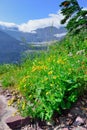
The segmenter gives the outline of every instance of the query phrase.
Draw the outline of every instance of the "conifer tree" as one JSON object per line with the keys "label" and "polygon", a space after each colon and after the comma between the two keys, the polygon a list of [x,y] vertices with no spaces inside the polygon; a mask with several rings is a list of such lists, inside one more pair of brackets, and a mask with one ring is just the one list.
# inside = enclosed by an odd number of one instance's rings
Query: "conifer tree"
{"label": "conifer tree", "polygon": [[78,32],[82,29],[87,29],[87,10],[83,10],[82,6],[81,8],[77,0],[65,0],[61,3],[60,7],[63,9],[61,9],[61,13],[64,15],[64,19],[61,20],[61,24],[65,24],[67,21],[67,25],[66,28],[67,28],[69,32],[77,33]]}

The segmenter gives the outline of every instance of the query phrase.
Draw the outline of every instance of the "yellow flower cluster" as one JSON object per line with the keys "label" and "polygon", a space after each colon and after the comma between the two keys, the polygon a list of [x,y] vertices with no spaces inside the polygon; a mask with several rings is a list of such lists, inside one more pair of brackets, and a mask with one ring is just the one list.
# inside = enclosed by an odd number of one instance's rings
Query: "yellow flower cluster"
{"label": "yellow flower cluster", "polygon": [[12,99],[8,100],[8,106],[11,106],[14,102],[15,98],[13,96]]}
{"label": "yellow flower cluster", "polygon": [[48,62],[52,62],[50,61],[54,62],[55,60],[55,56],[51,56],[48,58]]}
{"label": "yellow flower cluster", "polygon": [[56,62],[59,64],[64,64],[64,61],[60,59]]}
{"label": "yellow flower cluster", "polygon": [[65,60],[64,60],[61,58],[60,57],[57,61],[58,64],[65,64]]}
{"label": "yellow flower cluster", "polygon": [[58,76],[53,76],[53,79],[56,79],[57,77]]}
{"label": "yellow flower cluster", "polygon": [[21,81],[21,83],[22,83],[26,82],[26,79],[30,78],[30,75],[27,75],[26,77],[25,75]]}
{"label": "yellow flower cluster", "polygon": [[48,79],[46,76],[42,81],[42,83],[46,82]]}
{"label": "yellow flower cluster", "polygon": [[48,72],[48,75],[50,75],[54,72],[52,70]]}
{"label": "yellow flower cluster", "polygon": [[46,70],[47,68],[47,66],[43,65],[41,66],[33,66],[32,68],[32,72],[43,70]]}
{"label": "yellow flower cluster", "polygon": [[46,92],[46,95],[50,94],[48,93],[50,92]]}

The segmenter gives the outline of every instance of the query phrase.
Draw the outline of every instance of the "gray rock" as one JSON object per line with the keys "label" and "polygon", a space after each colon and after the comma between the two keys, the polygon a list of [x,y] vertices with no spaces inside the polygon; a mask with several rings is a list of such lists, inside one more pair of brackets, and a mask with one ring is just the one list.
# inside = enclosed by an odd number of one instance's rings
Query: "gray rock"
{"label": "gray rock", "polygon": [[75,127],[71,130],[87,130],[86,128],[80,127]]}
{"label": "gray rock", "polygon": [[5,97],[4,96],[0,96],[0,120],[6,121],[5,120],[5,119],[13,115],[17,110],[16,109],[12,107],[7,105],[7,101]]}
{"label": "gray rock", "polygon": [[6,122],[0,121],[0,130],[12,130],[4,123]]}
{"label": "gray rock", "polygon": [[17,110],[16,109],[12,107],[8,107],[6,98],[5,97],[5,96],[0,95],[0,130],[11,130],[7,125],[5,122],[6,119],[10,116],[14,114]]}
{"label": "gray rock", "polygon": [[78,116],[75,121],[74,124],[74,125],[79,126],[84,125],[85,122],[84,119],[79,116]]}
{"label": "gray rock", "polygon": [[64,128],[61,130],[70,130],[68,128]]}
{"label": "gray rock", "polygon": [[4,96],[0,96],[0,121],[2,117],[5,113],[6,111],[5,107],[6,109],[6,101]]}

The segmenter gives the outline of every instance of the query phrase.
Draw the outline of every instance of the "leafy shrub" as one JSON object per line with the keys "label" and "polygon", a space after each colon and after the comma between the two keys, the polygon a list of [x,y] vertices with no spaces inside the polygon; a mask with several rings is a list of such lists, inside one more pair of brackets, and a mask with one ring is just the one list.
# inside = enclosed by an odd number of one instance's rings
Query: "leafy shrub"
{"label": "leafy shrub", "polygon": [[[32,63],[30,67],[29,65],[26,67],[24,67],[20,74],[22,76],[21,77],[20,81],[18,90],[19,89],[24,97],[24,98],[20,105],[20,109],[21,113],[25,116],[29,115],[35,117],[47,120],[51,119],[52,116],[55,111],[61,112],[62,109],[67,109],[71,107],[72,103],[76,101],[79,95],[83,94],[84,91],[87,90],[87,57],[86,59],[87,51],[87,41],[86,39],[82,40],[78,38],[79,36],[74,37],[70,36],[71,37],[67,37],[62,41],[61,45],[56,43],[56,45],[51,46],[50,51],[50,52],[46,54],[42,54],[42,56],[32,61]],[[77,54],[79,50],[80,54]]]}

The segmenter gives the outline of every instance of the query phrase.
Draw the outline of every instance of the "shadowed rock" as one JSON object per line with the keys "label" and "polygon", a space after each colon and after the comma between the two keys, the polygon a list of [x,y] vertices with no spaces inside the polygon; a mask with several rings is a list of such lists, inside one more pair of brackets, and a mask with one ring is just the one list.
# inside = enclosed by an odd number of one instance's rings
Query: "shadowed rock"
{"label": "shadowed rock", "polygon": [[7,125],[13,130],[15,130],[24,126],[28,124],[31,124],[31,118],[28,117],[26,118],[19,116],[12,116],[6,119],[6,121]]}

